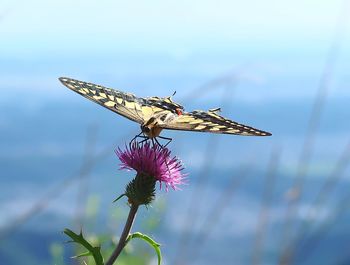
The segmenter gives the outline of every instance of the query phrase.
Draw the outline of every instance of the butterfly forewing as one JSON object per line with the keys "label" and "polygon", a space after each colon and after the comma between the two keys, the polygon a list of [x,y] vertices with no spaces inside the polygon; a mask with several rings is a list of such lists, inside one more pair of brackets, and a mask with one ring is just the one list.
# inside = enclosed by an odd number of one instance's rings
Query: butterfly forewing
{"label": "butterfly forewing", "polygon": [[[62,77],[58,79],[66,86],[72,90],[89,99],[129,119],[141,124],[147,119],[147,115],[144,115],[144,112],[147,112],[144,105],[144,100],[133,95],[109,88],[98,85],[92,83],[84,82],[68,78]],[[149,114],[152,115],[151,110]]]}
{"label": "butterfly forewing", "polygon": [[188,113],[186,112],[179,116],[174,119],[170,122],[161,126],[162,128],[176,130],[194,131],[203,132],[217,133],[222,134],[230,134],[252,136],[267,136],[271,135],[270,133],[247,126],[233,121],[225,118],[212,111],[204,112],[206,111],[194,111]]}

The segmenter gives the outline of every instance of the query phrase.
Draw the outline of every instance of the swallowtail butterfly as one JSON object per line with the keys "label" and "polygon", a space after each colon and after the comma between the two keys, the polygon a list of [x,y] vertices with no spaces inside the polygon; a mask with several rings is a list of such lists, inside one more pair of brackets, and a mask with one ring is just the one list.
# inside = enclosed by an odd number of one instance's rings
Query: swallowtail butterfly
{"label": "swallowtail butterfly", "polygon": [[141,133],[148,139],[156,139],[158,137],[168,139],[159,135],[163,129],[203,132],[249,136],[270,136],[271,133],[256,129],[252,127],[241,124],[226,118],[218,114],[220,109],[212,109],[207,111],[197,110],[190,112],[186,112],[183,106],[172,101],[171,97],[151,97],[145,98],[137,97],[133,94],[127,93],[91,83],[76,80],[71,78],[61,77],[59,79],[65,86],[90,100],[99,104],[106,108],[123,116],[141,125]]}

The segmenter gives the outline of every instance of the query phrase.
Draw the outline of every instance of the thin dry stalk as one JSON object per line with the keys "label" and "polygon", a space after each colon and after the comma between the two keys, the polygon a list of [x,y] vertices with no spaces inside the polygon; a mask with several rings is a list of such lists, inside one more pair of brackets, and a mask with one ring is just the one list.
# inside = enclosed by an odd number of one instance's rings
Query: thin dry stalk
{"label": "thin dry stalk", "polygon": [[253,248],[252,260],[252,264],[255,265],[262,264],[262,256],[265,238],[267,233],[267,227],[269,219],[269,215],[270,215],[269,211],[272,202],[277,173],[280,161],[281,153],[280,148],[275,148],[272,153],[270,159],[266,176],[264,189],[263,194],[261,209],[258,219],[258,222],[256,236]]}
{"label": "thin dry stalk", "polygon": [[[329,92],[330,86],[330,81],[334,71],[337,60],[339,56],[340,44],[344,34],[345,19],[347,15],[344,7],[347,1],[344,1],[337,19],[334,36],[326,58],[325,66],[320,78],[319,85],[313,106],[301,154],[300,155],[298,164],[296,177],[291,190],[296,196],[288,202],[284,225],[281,237],[281,246],[285,246],[281,253],[279,264],[290,264],[292,252],[291,248],[294,244],[294,240],[290,238],[294,228],[294,219],[298,214],[300,201],[303,193],[303,189],[310,163],[314,150],[314,146],[317,132],[319,128],[321,118]],[[285,242],[289,242],[286,247]]]}

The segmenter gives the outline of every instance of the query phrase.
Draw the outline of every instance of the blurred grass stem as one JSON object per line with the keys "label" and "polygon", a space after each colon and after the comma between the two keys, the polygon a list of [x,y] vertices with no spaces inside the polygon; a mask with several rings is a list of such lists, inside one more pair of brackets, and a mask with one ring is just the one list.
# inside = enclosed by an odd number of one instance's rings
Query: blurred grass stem
{"label": "blurred grass stem", "polygon": [[[292,237],[294,225],[295,217],[299,216],[299,205],[301,201],[305,181],[314,150],[316,134],[319,128],[322,114],[323,114],[327,98],[329,93],[331,80],[334,75],[336,64],[339,57],[341,44],[344,38],[348,7],[348,0],[344,0],[341,4],[338,16],[337,15],[333,37],[325,59],[325,64],[320,78],[316,96],[314,101],[305,139],[299,159],[297,168],[297,172],[292,189],[297,195],[288,202],[284,225],[281,238],[281,245],[284,246],[279,259],[279,264],[291,264],[294,253],[295,244],[297,244],[295,236]],[[283,243],[287,241],[287,245]]]}

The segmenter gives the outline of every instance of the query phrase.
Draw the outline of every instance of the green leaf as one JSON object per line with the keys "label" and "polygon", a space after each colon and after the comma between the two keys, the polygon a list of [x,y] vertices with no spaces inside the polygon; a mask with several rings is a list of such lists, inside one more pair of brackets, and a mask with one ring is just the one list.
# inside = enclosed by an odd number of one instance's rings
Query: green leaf
{"label": "green leaf", "polygon": [[64,233],[68,236],[73,240],[70,242],[74,242],[79,244],[86,248],[89,251],[73,257],[75,258],[77,257],[88,256],[92,255],[96,264],[97,265],[104,265],[104,261],[100,251],[100,247],[96,247],[92,246],[89,242],[85,240],[81,231],[79,235],[75,233],[69,229],[65,229],[64,232]]}
{"label": "green leaf", "polygon": [[131,239],[138,238],[139,238],[145,241],[151,245],[153,247],[157,254],[158,260],[158,265],[162,264],[161,263],[162,258],[161,253],[160,247],[161,245],[155,241],[150,237],[146,235],[139,232],[135,232],[135,233],[129,235],[126,241],[126,245]]}

